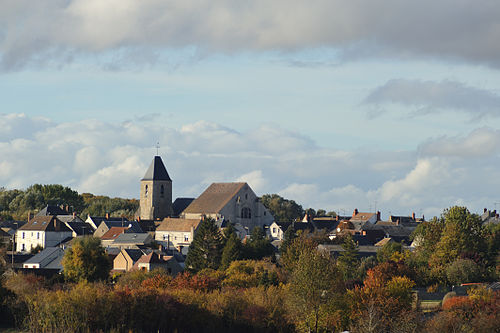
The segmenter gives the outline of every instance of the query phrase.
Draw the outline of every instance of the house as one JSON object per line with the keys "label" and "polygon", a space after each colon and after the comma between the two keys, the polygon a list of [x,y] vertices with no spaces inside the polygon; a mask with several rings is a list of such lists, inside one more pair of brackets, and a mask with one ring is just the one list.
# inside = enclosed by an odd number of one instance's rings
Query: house
{"label": "house", "polygon": [[129,221],[123,220],[115,221],[107,220],[109,221],[103,220],[93,234],[95,238],[96,237],[100,238],[113,227],[124,227],[128,228],[132,232],[138,233],[142,233],[143,231],[137,221]]}
{"label": "house", "polygon": [[111,227],[105,234],[100,237],[102,246],[107,247],[112,244],[115,239],[121,234],[125,233],[129,228],[127,227]]}
{"label": "house", "polygon": [[496,224],[500,223],[500,217],[496,210],[491,211],[486,208],[484,208],[484,212],[483,213],[480,217],[483,224]]}
{"label": "house", "polygon": [[23,268],[36,269],[54,270],[60,273],[63,269],[61,262],[64,255],[64,250],[59,247],[47,247],[40,252],[23,263]]}
{"label": "house", "polygon": [[175,275],[182,272],[182,268],[176,260],[174,256],[168,256],[160,254],[154,251],[153,251],[148,254],[145,254],[134,264],[133,269],[143,270],[147,271],[151,271],[155,269],[163,269],[170,274]]}
{"label": "house", "polygon": [[113,259],[113,271],[121,271],[125,272],[131,270],[136,262],[141,258],[144,253],[141,249],[121,249],[117,256]]}
{"label": "house", "polygon": [[201,222],[201,218],[194,219],[166,218],[165,218],[157,228],[155,234],[155,239],[166,248],[176,248],[180,253],[186,254],[189,246],[193,240],[196,232]]}
{"label": "house", "polygon": [[255,227],[261,227],[265,225],[270,225],[274,219],[272,215],[269,211],[261,202],[247,183],[213,183],[181,213],[181,218],[190,219],[199,219],[203,216],[214,218],[217,221],[222,219],[234,224],[238,223],[251,231]]}
{"label": "house", "polygon": [[413,212],[411,216],[396,216],[390,215],[388,221],[391,222],[395,223],[396,225],[400,225],[406,227],[415,229],[420,223],[425,221],[425,217],[423,215],[422,218],[417,218],[414,212]]}
{"label": "house", "polygon": [[132,233],[127,231],[118,235],[109,245],[109,247],[124,248],[130,249],[131,248],[143,248],[151,244],[153,240],[153,236],[148,233]]}
{"label": "house", "polygon": [[289,227],[293,225],[296,232],[302,230],[300,231],[314,232],[314,227],[311,223],[303,222],[273,222],[269,227],[269,233],[270,237],[274,240],[283,240],[285,234]]}
{"label": "house", "polygon": [[88,215],[86,220],[84,221],[87,223],[91,225],[94,229],[95,230],[99,227],[102,222],[107,222],[124,223],[128,222],[128,219],[124,217],[111,217],[108,212],[105,216],[92,216]]}
{"label": "house", "polygon": [[392,240],[397,242],[402,243],[410,244],[410,237],[414,229],[409,227],[405,227],[400,225],[395,225],[390,222],[383,223],[377,222],[379,223],[373,225],[369,224],[364,225],[361,233],[372,239],[374,243],[379,241],[384,238],[392,238]]}
{"label": "house", "polygon": [[353,214],[350,220],[349,221],[353,223],[356,227],[361,226],[368,222],[373,224],[380,220],[380,212],[373,213],[363,212],[359,212],[357,208],[353,210]]}
{"label": "house", "polygon": [[40,245],[42,248],[53,247],[67,240],[72,238],[73,231],[69,228],[55,216],[34,216],[31,220],[16,231],[16,250],[19,252],[27,252]]}

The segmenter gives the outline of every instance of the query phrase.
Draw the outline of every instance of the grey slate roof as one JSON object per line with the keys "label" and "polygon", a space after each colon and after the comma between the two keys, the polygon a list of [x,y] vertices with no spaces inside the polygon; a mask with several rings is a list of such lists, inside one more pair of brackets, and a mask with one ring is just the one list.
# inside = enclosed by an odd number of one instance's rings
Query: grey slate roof
{"label": "grey slate roof", "polygon": [[113,220],[115,221],[105,220],[100,223],[104,223],[108,228],[115,227],[129,227],[130,232],[141,233],[144,232],[137,221],[130,221],[124,220],[122,223],[121,219],[119,220]]}
{"label": "grey slate roof", "polygon": [[59,206],[55,205],[48,205],[45,207],[36,214],[35,216],[40,216],[67,215],[69,214],[68,211],[67,211],[63,209]]}
{"label": "grey slate roof", "polygon": [[151,235],[148,233],[123,233],[118,236],[113,242],[115,244],[146,244],[147,242],[152,240]]}
{"label": "grey slate roof", "polygon": [[173,212],[173,216],[178,216],[196,199],[192,198],[178,198],[173,202],[172,206]]}
{"label": "grey slate roof", "polygon": [[123,249],[130,257],[133,261],[134,263],[141,258],[141,257],[144,253],[142,250],[138,249]]}
{"label": "grey slate roof", "polygon": [[26,264],[39,264],[41,268],[62,270],[61,260],[62,260],[65,251],[58,247],[47,247],[37,254],[23,263]]}
{"label": "grey slate roof", "polygon": [[155,156],[151,164],[145,174],[142,180],[162,180],[171,181],[171,180],[165,167],[160,156]]}

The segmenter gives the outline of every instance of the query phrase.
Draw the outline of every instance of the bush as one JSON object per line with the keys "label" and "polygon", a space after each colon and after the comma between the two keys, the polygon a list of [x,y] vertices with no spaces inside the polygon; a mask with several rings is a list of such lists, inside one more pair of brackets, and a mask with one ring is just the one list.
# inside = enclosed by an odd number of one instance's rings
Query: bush
{"label": "bush", "polygon": [[455,285],[459,285],[465,283],[475,282],[479,281],[481,276],[480,267],[473,261],[469,259],[457,259],[449,265],[446,269],[446,276],[450,284]]}

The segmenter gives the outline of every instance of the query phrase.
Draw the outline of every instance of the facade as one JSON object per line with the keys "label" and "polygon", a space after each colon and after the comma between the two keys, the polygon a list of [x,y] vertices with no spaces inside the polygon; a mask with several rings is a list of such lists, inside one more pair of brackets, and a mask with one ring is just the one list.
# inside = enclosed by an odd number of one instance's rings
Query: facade
{"label": "facade", "polygon": [[133,268],[134,265],[141,257],[144,254],[142,250],[138,249],[121,249],[120,253],[114,258],[113,263],[113,271],[120,271],[124,272],[129,271]]}
{"label": "facade", "polygon": [[161,224],[157,228],[155,234],[155,240],[168,249],[174,248],[187,255],[187,250],[193,239],[196,232],[201,222],[201,219],[189,219],[169,218],[165,218]]}
{"label": "facade", "polygon": [[164,165],[160,156],[155,156],[145,175],[141,181],[139,217],[142,220],[160,220],[173,214],[172,201],[172,181]]}
{"label": "facade", "polygon": [[239,224],[251,231],[254,227],[259,226],[270,225],[274,219],[272,215],[269,211],[258,199],[256,195],[247,183],[213,183],[196,199],[183,211],[180,218],[193,219],[199,219],[203,216],[214,218],[216,221],[225,220],[234,224]]}
{"label": "facade", "polygon": [[40,246],[43,248],[56,246],[69,238],[72,238],[73,231],[70,229],[62,222],[54,216],[34,216],[31,220],[16,231],[16,252],[28,252],[33,248]]}

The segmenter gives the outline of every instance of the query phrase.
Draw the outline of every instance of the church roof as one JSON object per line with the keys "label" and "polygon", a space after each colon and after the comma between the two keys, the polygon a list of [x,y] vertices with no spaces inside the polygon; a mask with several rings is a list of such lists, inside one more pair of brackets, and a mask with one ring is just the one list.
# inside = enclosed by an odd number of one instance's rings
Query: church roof
{"label": "church roof", "polygon": [[145,174],[142,180],[162,180],[171,181],[171,179],[164,165],[160,156],[155,156],[153,160]]}
{"label": "church roof", "polygon": [[212,183],[206,190],[185,209],[183,213],[218,213],[247,183]]}

